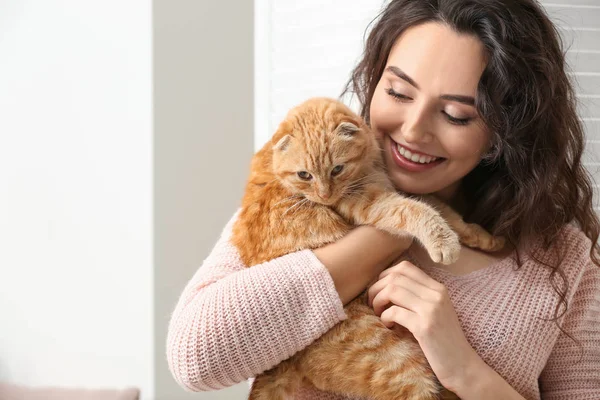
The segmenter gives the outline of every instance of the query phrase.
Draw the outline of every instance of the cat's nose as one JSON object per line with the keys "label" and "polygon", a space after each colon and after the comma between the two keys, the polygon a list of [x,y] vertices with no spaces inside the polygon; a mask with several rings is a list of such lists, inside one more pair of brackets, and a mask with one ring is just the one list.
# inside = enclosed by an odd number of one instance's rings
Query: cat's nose
{"label": "cat's nose", "polygon": [[319,194],[319,198],[320,196],[321,198],[326,200],[330,198],[331,197],[331,193],[329,192],[320,192]]}

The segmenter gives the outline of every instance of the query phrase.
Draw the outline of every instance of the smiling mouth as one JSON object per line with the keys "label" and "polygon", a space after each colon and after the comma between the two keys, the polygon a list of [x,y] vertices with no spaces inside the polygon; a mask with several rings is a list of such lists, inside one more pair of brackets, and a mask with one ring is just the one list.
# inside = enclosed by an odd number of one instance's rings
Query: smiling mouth
{"label": "smiling mouth", "polygon": [[389,144],[391,153],[391,158],[396,166],[405,171],[412,173],[419,173],[431,170],[444,163],[447,159],[442,157],[438,157],[422,153],[418,153],[413,150],[408,149],[399,144],[394,141],[390,138]]}
{"label": "smiling mouth", "polygon": [[441,157],[437,157],[425,154],[412,151],[405,147],[392,140],[393,143],[396,147],[399,154],[408,161],[421,164],[427,164],[446,159]]}

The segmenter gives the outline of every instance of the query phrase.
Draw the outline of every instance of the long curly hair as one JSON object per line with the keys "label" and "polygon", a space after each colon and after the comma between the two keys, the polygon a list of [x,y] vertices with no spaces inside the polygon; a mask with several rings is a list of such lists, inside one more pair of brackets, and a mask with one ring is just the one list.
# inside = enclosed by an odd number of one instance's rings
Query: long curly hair
{"label": "long curly hair", "polygon": [[[469,205],[465,220],[479,224],[495,234],[504,236],[515,246],[530,238],[542,239],[542,249],[547,252],[559,238],[560,231],[566,224],[575,223],[593,243],[590,253],[593,262],[599,266],[598,245],[600,222],[592,203],[593,186],[591,177],[582,164],[585,137],[582,124],[577,114],[575,92],[567,73],[564,46],[558,30],[536,0],[392,0],[374,20],[362,56],[342,94],[354,93],[360,102],[362,117],[369,123],[370,104],[393,44],[402,32],[413,26],[428,22],[437,22],[447,25],[457,32],[477,36],[485,47],[487,63],[477,89],[476,108],[492,134],[492,150],[463,180],[462,189]],[[560,265],[562,257],[559,253],[551,263],[532,253],[532,257],[550,269],[550,282],[559,297],[553,318],[554,322],[566,312],[568,284]],[[517,262],[520,268],[522,263],[517,250]]]}

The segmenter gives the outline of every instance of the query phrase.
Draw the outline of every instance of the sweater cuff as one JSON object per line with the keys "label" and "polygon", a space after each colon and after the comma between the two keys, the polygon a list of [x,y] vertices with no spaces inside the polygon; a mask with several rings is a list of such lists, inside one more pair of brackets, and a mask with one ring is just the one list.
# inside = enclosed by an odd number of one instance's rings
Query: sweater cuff
{"label": "sweater cuff", "polygon": [[327,299],[326,305],[332,305],[334,309],[328,308],[326,312],[332,316],[334,324],[346,319],[347,316],[344,310],[344,306],[335,287],[335,284],[328,270],[311,250],[303,250],[298,253],[310,260],[310,262],[306,264],[310,267],[307,272],[313,274],[317,278],[312,281],[321,284],[315,287],[321,296],[325,296]]}

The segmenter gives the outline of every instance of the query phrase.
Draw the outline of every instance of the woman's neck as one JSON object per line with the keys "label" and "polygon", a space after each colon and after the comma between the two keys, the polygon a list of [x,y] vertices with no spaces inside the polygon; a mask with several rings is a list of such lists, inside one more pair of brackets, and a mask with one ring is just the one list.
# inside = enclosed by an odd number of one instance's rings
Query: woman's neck
{"label": "woman's neck", "polygon": [[462,181],[459,181],[433,194],[435,196],[453,208],[457,212],[463,216],[466,211],[466,199],[463,192],[461,185]]}

